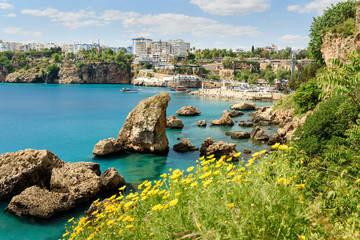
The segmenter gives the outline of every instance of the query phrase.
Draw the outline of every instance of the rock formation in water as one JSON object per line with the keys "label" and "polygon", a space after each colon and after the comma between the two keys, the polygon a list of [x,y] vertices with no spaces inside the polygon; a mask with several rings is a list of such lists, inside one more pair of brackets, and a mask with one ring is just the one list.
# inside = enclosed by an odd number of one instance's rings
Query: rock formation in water
{"label": "rock formation in water", "polygon": [[177,111],[175,113],[181,116],[196,116],[200,114],[201,113],[200,110],[192,106],[185,106],[181,108]]}
{"label": "rock formation in water", "polygon": [[255,140],[262,141],[268,141],[270,137],[266,132],[265,130],[258,126],[255,126],[250,134],[250,138]]}
{"label": "rock formation in water", "polygon": [[173,115],[171,115],[167,120],[166,128],[171,129],[182,129],[184,126],[181,120],[175,116]]}
{"label": "rock formation in water", "polygon": [[246,132],[236,131],[238,132],[227,132],[224,134],[232,137],[230,138],[237,139],[245,139],[250,138],[250,133]]}
{"label": "rock formation in water", "polygon": [[225,155],[227,158],[232,157],[232,161],[239,161],[238,156],[237,158],[233,157],[233,155],[237,153],[236,148],[236,144],[232,143],[227,143],[222,141],[214,142],[210,137],[206,139],[205,140],[200,149],[200,155],[203,155],[208,156],[214,154],[214,157],[218,159],[223,156]]}
{"label": "rock formation in water", "polygon": [[224,125],[233,126],[234,124],[234,123],[232,119],[233,118],[231,118],[228,110],[224,110],[222,115],[220,119],[212,120],[210,120],[210,123],[213,125]]}
{"label": "rock formation in water", "polygon": [[253,123],[249,123],[242,121],[240,121],[239,126],[244,127],[252,127],[255,125]]}
{"label": "rock formation in water", "polygon": [[241,103],[230,105],[230,107],[232,110],[236,110],[245,111],[254,110],[256,109],[256,105],[253,103],[247,103],[243,102]]}
{"label": "rock formation in water", "polygon": [[35,185],[42,187],[49,187],[50,178],[53,168],[61,167],[66,163],[51,152],[46,150],[41,150],[27,149],[16,152],[11,152],[0,155],[0,199],[8,199],[21,192],[28,187]]}
{"label": "rock formation in water", "polygon": [[201,120],[197,122],[197,126],[202,127],[206,127],[207,123],[206,120]]}
{"label": "rock formation in water", "polygon": [[278,125],[283,126],[287,123],[292,121],[293,119],[293,115],[294,109],[289,109],[285,110],[283,109],[275,110],[274,111],[272,107],[261,107],[255,112],[250,115],[254,117],[249,121],[251,121],[258,124],[259,125],[267,126],[268,125]]}
{"label": "rock formation in water", "polygon": [[192,145],[191,146],[190,139],[188,138],[184,138],[186,139],[183,139],[178,143],[173,146],[173,150],[179,152],[185,152],[199,150],[199,148]]}
{"label": "rock formation in water", "polygon": [[244,113],[240,111],[234,110],[233,110],[229,113],[230,117],[232,117],[233,118],[242,116],[243,114],[244,116]]}
{"label": "rock formation in water", "polygon": [[[103,140],[96,144],[93,153],[97,156],[103,156],[121,152],[122,151],[129,151],[145,153],[145,152],[160,153],[167,152],[169,148],[165,129],[167,122],[166,115],[166,111],[170,98],[168,92],[163,92],[163,93],[153,96],[139,102],[137,106],[129,113],[122,128],[121,129],[115,142],[113,139],[109,139]],[[106,144],[110,146],[106,148]]]}

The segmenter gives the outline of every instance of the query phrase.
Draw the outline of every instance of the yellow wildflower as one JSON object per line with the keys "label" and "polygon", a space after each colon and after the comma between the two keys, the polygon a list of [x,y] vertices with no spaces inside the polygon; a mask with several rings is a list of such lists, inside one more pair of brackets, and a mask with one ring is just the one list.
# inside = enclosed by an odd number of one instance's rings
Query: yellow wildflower
{"label": "yellow wildflower", "polygon": [[174,195],[176,196],[180,196],[181,194],[181,192],[179,192]]}
{"label": "yellow wildflower", "polygon": [[131,225],[128,225],[124,226],[128,229],[132,228],[134,226],[130,224]]}
{"label": "yellow wildflower", "polygon": [[238,169],[238,172],[241,172],[247,170],[243,167],[242,167]]}
{"label": "yellow wildflower", "polygon": [[203,156],[198,159],[201,160],[202,160],[206,157],[204,156]]}
{"label": "yellow wildflower", "polygon": [[152,207],[153,212],[154,211],[159,211],[163,209],[163,205],[162,204],[158,204]]}
{"label": "yellow wildflower", "polygon": [[120,230],[119,230],[118,234],[121,235],[123,231],[122,229]]}
{"label": "yellow wildflower", "polygon": [[209,170],[208,166],[206,166],[203,168],[205,172]]}
{"label": "yellow wildflower", "polygon": [[167,191],[165,189],[161,191],[157,194],[161,195],[165,193]]}
{"label": "yellow wildflower", "polygon": [[233,208],[234,207],[234,203],[229,203],[226,205],[230,208]]}
{"label": "yellow wildflower", "polygon": [[164,207],[166,209],[170,208],[169,207],[169,204],[165,204]]}
{"label": "yellow wildflower", "polygon": [[232,161],[232,157],[228,157],[230,158],[227,159],[225,160],[229,162]]}
{"label": "yellow wildflower", "polygon": [[169,205],[172,207],[177,205],[178,201],[177,197],[176,199],[175,199],[171,201],[170,201]]}
{"label": "yellow wildflower", "polygon": [[227,174],[227,176],[231,176],[230,177],[236,174],[233,172],[231,172]]}
{"label": "yellow wildflower", "polygon": [[127,202],[124,206],[126,208],[130,207],[134,202],[132,201]]}
{"label": "yellow wildflower", "polygon": [[303,235],[301,235],[297,237],[300,238],[298,239],[304,240],[307,238]]}
{"label": "yellow wildflower", "polygon": [[74,219],[74,217],[73,217],[69,219],[68,222],[72,222]]}
{"label": "yellow wildflower", "polygon": [[113,221],[115,220],[109,220],[107,223],[108,226],[113,226],[115,222]]}
{"label": "yellow wildflower", "polygon": [[360,181],[360,179],[358,179],[354,182],[357,183],[359,183]]}
{"label": "yellow wildflower", "polygon": [[126,186],[125,184],[124,186],[118,189],[121,191],[125,190]]}
{"label": "yellow wildflower", "polygon": [[280,145],[280,143],[276,143],[271,147],[274,149],[278,148]]}
{"label": "yellow wildflower", "polygon": [[189,186],[193,188],[194,187],[198,185],[198,182],[194,182]]}
{"label": "yellow wildflower", "polygon": [[150,237],[154,236],[154,233],[150,233],[149,235]]}
{"label": "yellow wildflower", "polygon": [[259,152],[257,152],[251,155],[256,158],[257,156],[258,158]]}
{"label": "yellow wildflower", "polygon": [[295,185],[295,189],[304,189],[305,188],[305,184],[297,184],[299,185]]}
{"label": "yellow wildflower", "polygon": [[208,172],[207,172],[199,177],[199,179],[204,179],[212,174],[212,172],[210,171]]}
{"label": "yellow wildflower", "polygon": [[170,168],[169,171],[172,172],[172,168]]}
{"label": "yellow wildflower", "polygon": [[160,177],[165,178],[167,178],[167,174],[165,173],[163,174],[161,174]]}
{"label": "yellow wildflower", "polygon": [[64,233],[62,236],[64,237],[68,235],[70,233],[68,232]]}
{"label": "yellow wildflower", "polygon": [[91,235],[90,234],[88,238],[85,239],[88,240],[92,240],[95,236],[95,234],[93,232]]}
{"label": "yellow wildflower", "polygon": [[208,180],[204,182],[203,186],[206,188],[207,186],[211,184],[212,180],[213,179],[208,179]]}
{"label": "yellow wildflower", "polygon": [[194,168],[194,166],[192,166],[188,168],[187,169],[188,172],[192,172]]}
{"label": "yellow wildflower", "polygon": [[264,154],[268,151],[265,150],[263,150],[259,152],[261,153],[259,154]]}
{"label": "yellow wildflower", "polygon": [[214,157],[214,154],[210,155],[206,157],[210,159]]}
{"label": "yellow wildflower", "polygon": [[288,146],[287,145],[281,145],[278,147],[280,150],[284,150],[288,149]]}
{"label": "yellow wildflower", "polygon": [[239,157],[241,154],[241,152],[239,152],[235,154],[232,156],[236,158]]}
{"label": "yellow wildflower", "polygon": [[220,174],[220,170],[216,170],[218,171],[214,171],[213,174],[214,175],[219,175]]}

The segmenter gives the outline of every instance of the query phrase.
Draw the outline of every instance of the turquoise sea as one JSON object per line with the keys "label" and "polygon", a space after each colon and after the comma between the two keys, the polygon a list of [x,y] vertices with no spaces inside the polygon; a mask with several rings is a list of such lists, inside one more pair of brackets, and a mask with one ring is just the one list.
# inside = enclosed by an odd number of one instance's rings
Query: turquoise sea
{"label": "turquoise sea", "polygon": [[[16,84],[0,83],[0,154],[29,148],[38,149],[47,149],[54,152],[61,159],[67,162],[92,161],[100,164],[102,172],[109,167],[115,167],[128,183],[138,183],[148,179],[155,179],[170,168],[186,169],[189,165],[194,165],[196,160],[199,156],[199,152],[179,153],[173,151],[172,146],[178,142],[177,138],[190,138],[191,143],[199,147],[206,138],[210,137],[216,141],[220,140],[236,143],[238,152],[246,148],[254,151],[266,149],[267,146],[248,139],[242,140],[235,140],[223,134],[228,131],[251,131],[251,128],[242,128],[236,124],[232,127],[217,126],[197,127],[196,122],[203,119],[208,120],[220,118],[223,110],[229,109],[229,105],[238,102],[231,100],[223,100],[193,96],[184,93],[170,92],[171,99],[167,111],[167,116],[174,115],[179,108],[190,105],[197,107],[201,112],[200,116],[190,117],[179,117],[183,122],[185,126],[182,130],[167,130],[167,135],[171,149],[167,156],[161,156],[149,154],[128,154],[117,157],[102,159],[94,158],[92,154],[93,147],[99,140],[111,137],[116,137],[128,114],[137,104],[141,100],[164,91],[169,91],[165,88],[139,87],[139,93],[123,93],[119,90],[127,85],[69,85],[35,84]],[[34,222],[2,213],[8,202],[0,202],[0,239],[13,240],[45,240],[60,239],[64,231],[64,226],[69,218],[81,216],[88,205],[81,206],[77,209],[41,222]],[[246,121],[252,117],[245,115],[233,120],[240,121]],[[256,102],[257,106],[273,105],[271,102]],[[270,134],[274,133],[275,128],[271,127],[266,129]]]}

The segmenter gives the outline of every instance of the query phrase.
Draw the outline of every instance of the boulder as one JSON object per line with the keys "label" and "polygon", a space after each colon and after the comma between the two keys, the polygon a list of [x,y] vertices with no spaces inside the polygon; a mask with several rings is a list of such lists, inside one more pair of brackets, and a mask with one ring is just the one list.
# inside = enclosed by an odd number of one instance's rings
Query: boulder
{"label": "boulder", "polygon": [[242,121],[239,123],[239,126],[244,127],[252,127],[255,125],[253,123],[249,123]]}
{"label": "boulder", "polygon": [[278,134],[277,133],[272,135],[271,136],[268,142],[268,145],[274,145],[275,143],[279,143],[283,144],[285,143],[285,139]]}
{"label": "boulder", "polygon": [[109,139],[100,140],[94,147],[94,149],[92,153],[96,156],[102,157],[103,156],[110,155],[122,151],[122,146],[118,144],[115,138],[107,138]]}
{"label": "boulder", "polygon": [[281,109],[277,110],[274,111],[272,107],[261,107],[255,112],[250,115],[254,117],[249,121],[251,121],[258,124],[259,125],[265,125],[263,126],[272,125],[279,125],[284,126],[287,122],[291,122],[293,119],[293,109],[289,109],[285,110]]}
{"label": "boulder", "polygon": [[73,163],[69,162],[60,168],[54,168],[52,172],[50,184],[50,189],[52,192],[65,193],[70,193],[70,199],[76,203],[84,202],[88,201],[97,195],[101,189],[100,172],[100,168],[99,164],[90,162],[79,162]]}
{"label": "boulder", "polygon": [[252,152],[252,151],[248,149],[244,149],[243,152],[245,154],[251,154]]}
{"label": "boulder", "polygon": [[190,139],[188,138],[186,138],[182,140],[178,143],[173,146],[173,150],[179,152],[185,152],[199,150],[199,148],[192,145],[191,146]]}
{"label": "boulder", "polygon": [[223,142],[224,141],[214,142],[210,137],[206,139],[205,140],[200,149],[200,155],[203,155],[208,156],[214,154],[214,157],[218,159],[223,156],[225,155],[227,158],[232,157],[233,157],[232,161],[238,161],[239,159],[232,156],[237,153],[236,148],[236,144]]}
{"label": "boulder", "polygon": [[266,131],[261,128],[262,127],[256,126],[255,126],[250,134],[250,138],[255,140],[262,141],[268,141],[270,137],[266,132]]}
{"label": "boulder", "polygon": [[124,125],[120,131],[117,138],[117,142],[122,146],[124,150],[139,152],[155,152],[159,153],[163,152],[167,152],[169,148],[168,141],[165,130],[167,120],[166,117],[166,109],[170,100],[169,94],[166,92],[153,96],[141,101],[129,114],[127,117]]}
{"label": "boulder", "polygon": [[171,115],[167,120],[166,128],[173,129],[182,129],[184,126],[181,120],[175,116],[173,115]]}
{"label": "boulder", "polygon": [[230,117],[232,117],[233,118],[243,116],[244,114],[244,113],[240,111],[233,110],[229,113]]}
{"label": "boulder", "polygon": [[54,167],[55,168],[63,166],[65,162],[61,160],[51,152],[47,150],[41,150],[28,149],[15,152],[11,152],[0,155],[0,199],[8,199],[20,193],[27,188],[34,185],[42,187],[49,187],[50,183],[51,173]]}
{"label": "boulder", "polygon": [[231,138],[236,139],[246,139],[250,138],[250,133],[246,132],[236,131],[238,132],[233,132],[227,133],[225,134],[231,136]]}
{"label": "boulder", "polygon": [[59,212],[65,211],[75,207],[74,202],[70,200],[70,193],[63,193],[51,192],[48,190],[37,186],[33,186],[26,189],[18,195],[13,197],[10,202],[8,206],[4,211],[21,217],[24,216],[33,216],[41,218],[48,218]]}
{"label": "boulder", "polygon": [[126,182],[123,176],[120,175],[117,170],[113,167],[109,168],[102,173],[100,177],[101,187],[101,191],[111,191],[116,190],[126,184]]}
{"label": "boulder", "polygon": [[197,126],[202,127],[206,126],[207,124],[206,120],[201,120],[197,122]]}
{"label": "boulder", "polygon": [[225,111],[224,110],[221,118],[216,120],[210,120],[210,123],[213,125],[224,125],[233,126],[234,124],[234,123],[231,117],[230,116],[229,112],[230,111],[226,110]]}
{"label": "boulder", "polygon": [[255,103],[247,103],[243,102],[241,103],[230,105],[230,108],[234,110],[241,110],[239,111],[246,110],[244,111],[255,110],[256,108],[256,107]]}
{"label": "boulder", "polygon": [[200,110],[192,106],[185,106],[181,108],[177,111],[175,113],[181,116],[196,116],[200,114],[201,113]]}

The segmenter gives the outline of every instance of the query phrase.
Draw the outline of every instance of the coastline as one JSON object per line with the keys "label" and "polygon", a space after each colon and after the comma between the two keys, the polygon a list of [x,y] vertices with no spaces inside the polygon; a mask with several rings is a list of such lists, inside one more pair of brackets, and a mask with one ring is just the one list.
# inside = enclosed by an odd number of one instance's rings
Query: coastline
{"label": "coastline", "polygon": [[203,96],[214,98],[230,99],[235,100],[253,100],[272,101],[276,101],[286,96],[285,94],[281,93],[272,93],[252,92],[248,92],[232,90],[223,89],[219,88],[214,88],[216,89],[201,89],[188,93],[192,95]]}

